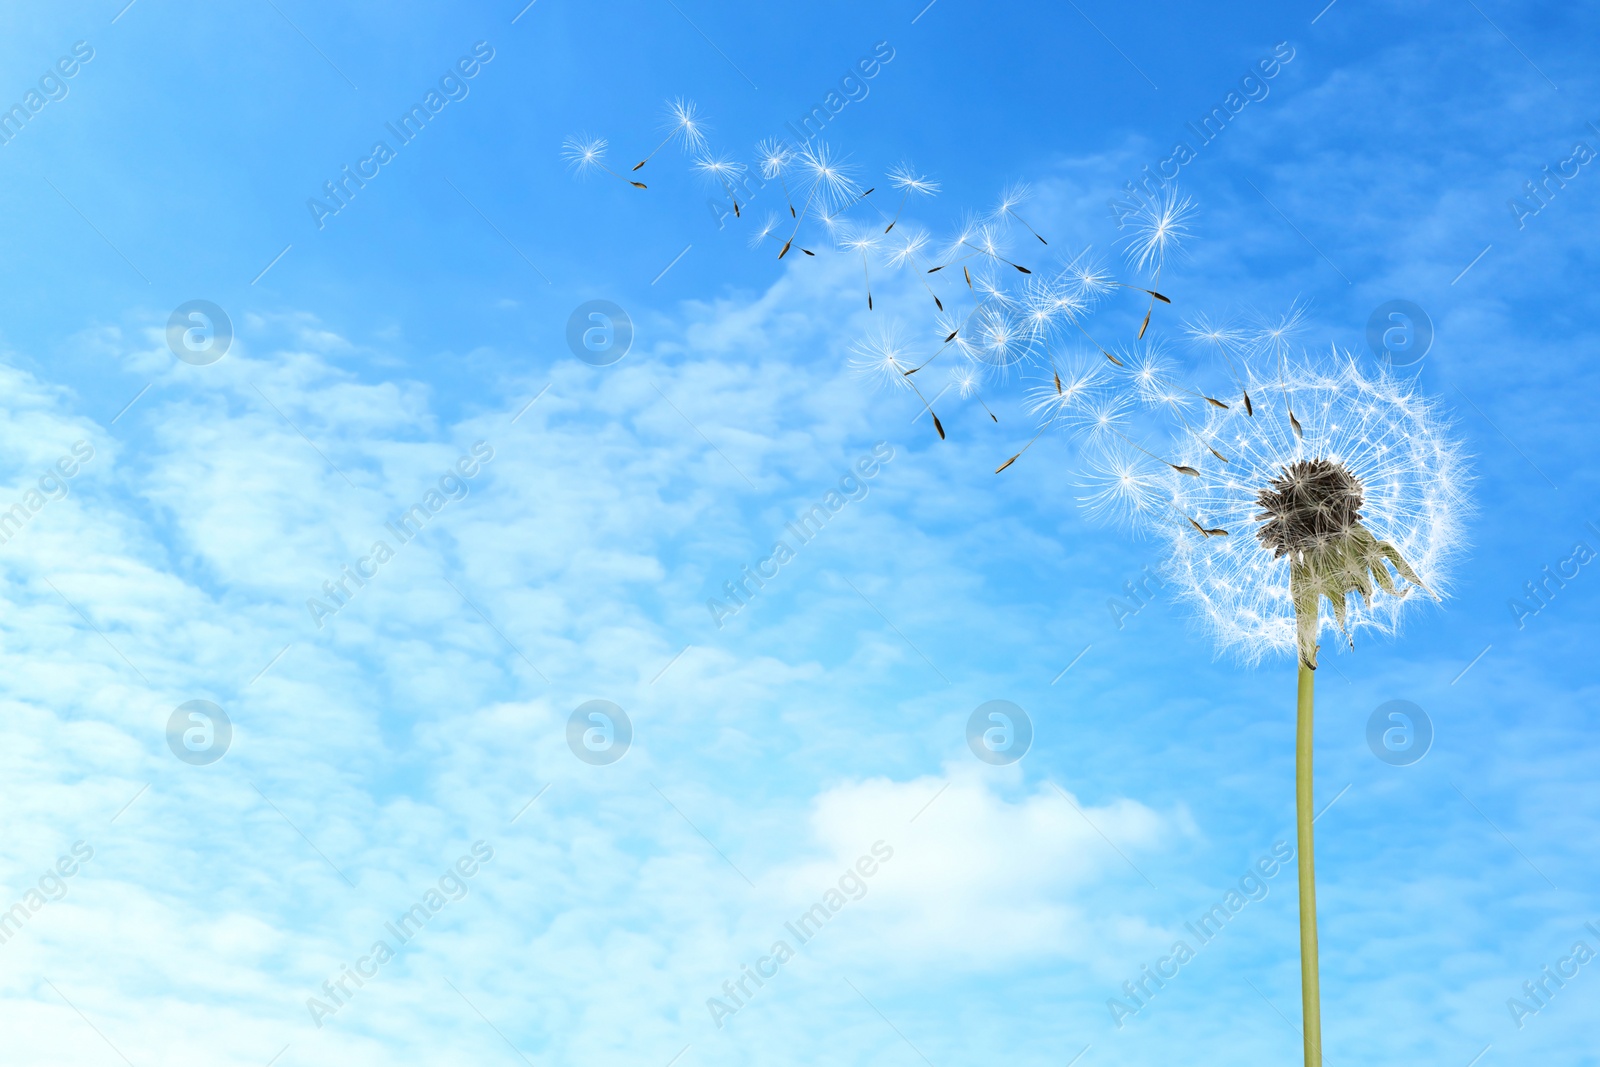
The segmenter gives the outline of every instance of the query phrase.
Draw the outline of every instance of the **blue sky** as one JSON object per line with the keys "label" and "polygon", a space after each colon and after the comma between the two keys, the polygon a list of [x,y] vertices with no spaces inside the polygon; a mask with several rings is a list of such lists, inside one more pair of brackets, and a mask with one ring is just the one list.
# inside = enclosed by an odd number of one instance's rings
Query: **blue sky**
{"label": "blue sky", "polygon": [[[0,549],[0,910],[22,901],[28,922],[0,946],[0,1014],[8,1063],[750,1063],[1228,1064],[1299,1056],[1295,886],[1289,869],[1119,1029],[1106,1004],[1293,830],[1293,663],[1239,666],[1162,595],[1120,624],[1107,605],[1159,552],[1083,514],[1071,450],[1049,436],[1001,478],[991,472],[1032,433],[1014,385],[991,398],[1002,421],[947,398],[942,443],[908,394],[872,390],[845,366],[851,342],[923,290],[885,273],[867,311],[855,260],[748,248],[754,217],[718,220],[676,146],[639,172],[650,189],[569,173],[562,138],[603,135],[620,170],[658,142],[665,99],[695,99],[717,149],[747,160],[883,41],[893,55],[825,132],[868,182],[905,158],[943,184],[906,219],[940,233],[1026,179],[1042,265],[1120,236],[1106,203],[1284,42],[1294,57],[1182,172],[1197,237],[1161,279],[1180,317],[1310,309],[1304,343],[1372,362],[1365,325],[1380,303],[1413,300],[1436,328],[1431,352],[1407,372],[1451,414],[1477,476],[1469,547],[1444,606],[1417,612],[1400,637],[1363,639],[1319,674],[1318,860],[1328,1063],[1593,1063],[1600,962],[1588,964],[1519,1028],[1506,1001],[1599,933],[1596,686],[1589,673],[1600,578],[1584,565],[1537,614],[1518,619],[1508,603],[1584,543],[1600,551],[1594,420],[1596,163],[1582,163],[1535,214],[1507,202],[1600,136],[1593,12],[1477,2],[1212,5],[566,3],[398,5],[67,2],[9,11],[0,44],[0,104],[22,103],[51,71],[74,69],[0,150],[6,222],[0,268],[0,506],[46,497]],[[881,442],[893,456],[743,611],[715,626],[705,604]],[[306,205],[477,46],[478,69],[426,128],[320,228]],[[879,842],[890,852],[851,901],[728,1018],[706,1008]],[[966,747],[967,716],[995,698],[1027,709],[1035,740],[1020,763],[990,767]],[[566,346],[568,316],[595,298],[625,307],[636,335],[619,363],[592,367]],[[1433,721],[1433,750],[1411,767],[1379,762],[1365,741],[1374,708],[1411,700]],[[632,748],[610,766],[582,762],[566,742],[573,709],[599,698],[626,709]],[[191,699],[223,707],[234,732],[222,759],[194,766],[168,746],[168,719]],[[167,318],[192,299],[224,308],[235,339],[209,366],[174,358]],[[361,564],[398,516],[433,490],[451,499],[389,559]],[[377,570],[321,628],[305,607],[348,564]],[[377,967],[330,1015],[307,1008],[349,966]],[[461,886],[402,947],[385,924]]]}

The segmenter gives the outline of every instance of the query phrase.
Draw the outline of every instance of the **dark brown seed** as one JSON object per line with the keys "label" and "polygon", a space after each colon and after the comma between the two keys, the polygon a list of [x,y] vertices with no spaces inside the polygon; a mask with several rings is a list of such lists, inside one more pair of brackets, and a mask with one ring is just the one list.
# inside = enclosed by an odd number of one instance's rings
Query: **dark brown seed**
{"label": "dark brown seed", "polygon": [[1162,294],[1151,290],[1143,290],[1156,299],[1168,304],[1171,304],[1171,300]]}
{"label": "dark brown seed", "polygon": [[1246,409],[1247,416],[1253,417],[1253,406],[1247,392],[1243,393],[1244,404]]}
{"label": "dark brown seed", "polygon": [[1053,371],[1054,382],[1058,395],[1063,394],[1063,388],[1059,378],[1059,374]]}
{"label": "dark brown seed", "polygon": [[1031,276],[1032,271],[1026,268],[1016,264],[1011,264],[1015,269],[1024,274],[1030,274]]}
{"label": "dark brown seed", "polygon": [[1174,470],[1180,473],[1197,478],[1200,477],[1200,472],[1194,468],[1183,465],[1169,464]]}
{"label": "dark brown seed", "polygon": [[632,171],[636,171],[644,166],[648,160],[644,160],[637,164],[632,168]]}
{"label": "dark brown seed", "polygon": [[989,412],[991,418],[997,425],[998,421],[996,416],[991,412]]}
{"label": "dark brown seed", "polygon": [[1015,462],[1020,458],[1021,453],[1019,452],[1006,461],[996,469],[995,473],[1000,473]]}
{"label": "dark brown seed", "polygon": [[931,274],[943,269],[945,265],[941,265],[935,267],[928,270],[927,273]]}
{"label": "dark brown seed", "polygon": [[941,440],[946,439],[945,431],[938,417],[930,410],[930,415],[932,416],[935,427]]}
{"label": "dark brown seed", "polygon": [[1123,363],[1110,353],[1108,351],[1102,350],[1104,356],[1115,365],[1121,367],[1125,366]]}
{"label": "dark brown seed", "polygon": [[637,188],[642,189],[647,189],[648,187],[643,183],[635,181],[631,181],[630,184]]}
{"label": "dark brown seed", "polygon": [[1147,311],[1138,333],[1138,339],[1142,339],[1148,327],[1151,316],[1151,312]]}
{"label": "dark brown seed", "polygon": [[1227,410],[1229,406],[1219,400],[1206,396],[1204,398],[1207,402],[1220,409]]}
{"label": "dark brown seed", "polygon": [[873,302],[871,294],[869,292],[868,299],[869,310],[873,310]]}
{"label": "dark brown seed", "polygon": [[941,312],[943,311],[942,303],[938,297],[934,295],[936,305]]}
{"label": "dark brown seed", "polygon": [[808,256],[814,257],[815,253],[810,250],[802,248],[802,252]]}
{"label": "dark brown seed", "polygon": [[792,244],[792,238],[786,242],[778,258],[781,260],[786,254]]}
{"label": "dark brown seed", "polygon": [[947,344],[957,336],[959,330],[950,332],[946,339],[945,344]]}

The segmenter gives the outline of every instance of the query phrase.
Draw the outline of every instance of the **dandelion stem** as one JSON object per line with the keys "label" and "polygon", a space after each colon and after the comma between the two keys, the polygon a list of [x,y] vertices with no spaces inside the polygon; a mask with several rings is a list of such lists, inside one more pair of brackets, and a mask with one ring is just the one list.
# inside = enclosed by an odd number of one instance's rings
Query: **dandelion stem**
{"label": "dandelion stem", "polygon": [[1313,711],[1314,669],[1301,658],[1299,662],[1296,761],[1296,798],[1304,1055],[1305,1067],[1322,1067],[1318,950],[1314,872],[1313,827]]}

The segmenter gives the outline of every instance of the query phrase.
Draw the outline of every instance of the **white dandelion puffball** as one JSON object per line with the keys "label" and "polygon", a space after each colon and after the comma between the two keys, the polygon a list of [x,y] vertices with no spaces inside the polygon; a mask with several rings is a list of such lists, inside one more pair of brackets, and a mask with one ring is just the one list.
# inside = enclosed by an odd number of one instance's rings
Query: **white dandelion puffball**
{"label": "white dandelion puffball", "polygon": [[[1222,649],[1232,650],[1248,662],[1296,647],[1296,607],[1290,586],[1294,539],[1321,546],[1344,535],[1344,528],[1363,529],[1400,555],[1395,572],[1353,577],[1348,606],[1323,600],[1317,613],[1322,643],[1348,645],[1361,628],[1394,634],[1408,605],[1440,596],[1448,581],[1448,570],[1462,544],[1469,476],[1461,451],[1433,402],[1383,370],[1364,372],[1347,353],[1323,367],[1306,358],[1280,360],[1270,376],[1248,375],[1225,409],[1210,404],[1206,424],[1183,436],[1172,462],[1199,475],[1166,468],[1158,479],[1169,494],[1170,508],[1143,510],[1144,518],[1156,520],[1169,548],[1167,569],[1178,597],[1197,608]],[[1272,490],[1303,481],[1306,471],[1337,472],[1338,500],[1314,500],[1297,516],[1286,516]],[[1284,546],[1285,522],[1305,522]],[[1403,578],[1408,566],[1420,583]]]}

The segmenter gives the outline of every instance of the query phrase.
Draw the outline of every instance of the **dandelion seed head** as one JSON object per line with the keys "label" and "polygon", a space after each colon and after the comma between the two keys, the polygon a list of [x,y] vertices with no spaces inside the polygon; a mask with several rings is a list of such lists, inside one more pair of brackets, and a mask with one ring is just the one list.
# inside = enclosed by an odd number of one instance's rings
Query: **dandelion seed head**
{"label": "dandelion seed head", "polygon": [[[1355,594],[1347,605],[1342,590],[1331,613],[1325,600],[1316,616],[1324,637],[1332,632],[1349,641],[1361,630],[1395,633],[1408,607],[1429,598],[1412,590],[1397,562],[1373,552],[1389,545],[1430,594],[1439,595],[1447,587],[1449,568],[1462,546],[1470,476],[1460,449],[1433,403],[1382,369],[1367,372],[1346,354],[1323,364],[1298,354],[1249,377],[1246,388],[1259,399],[1252,416],[1240,405],[1211,412],[1204,432],[1184,436],[1173,460],[1199,472],[1199,478],[1173,474],[1166,478],[1170,506],[1157,523],[1169,551],[1167,568],[1180,598],[1195,606],[1221,646],[1250,661],[1297,647],[1295,599],[1291,587],[1291,567],[1334,547],[1363,566],[1378,560],[1383,576],[1341,563],[1339,579],[1349,578]],[[1370,537],[1364,556],[1352,556],[1360,529]],[[1191,523],[1228,533],[1209,537],[1196,532]],[[1231,462],[1219,462],[1208,449],[1215,445]],[[1302,429],[1297,434],[1289,417],[1291,406]]]}

